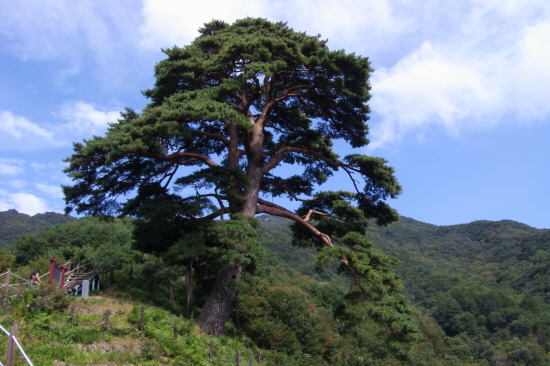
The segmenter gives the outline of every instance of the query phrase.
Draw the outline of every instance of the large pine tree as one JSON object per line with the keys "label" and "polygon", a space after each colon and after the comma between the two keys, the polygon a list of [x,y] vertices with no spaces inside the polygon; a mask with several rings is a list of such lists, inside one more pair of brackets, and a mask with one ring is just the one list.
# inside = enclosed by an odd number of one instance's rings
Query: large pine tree
{"label": "large pine tree", "polygon": [[[340,158],[333,150],[333,140],[345,141],[352,149],[368,145],[367,132],[370,63],[367,58],[341,51],[331,51],[320,37],[294,31],[283,23],[273,23],[263,19],[245,18],[230,25],[220,21],[212,21],[199,30],[200,34],[190,45],[163,50],[168,57],[156,65],[156,85],[143,93],[152,101],[140,114],[128,109],[104,136],[76,144],[67,171],[75,185],[63,187],[68,207],[87,214],[126,214],[144,218],[159,230],[158,250],[168,250],[182,232],[189,232],[205,221],[221,222],[228,213],[231,219],[216,228],[219,250],[209,252],[219,254],[216,282],[198,320],[202,329],[213,334],[222,333],[244,265],[254,256],[253,234],[249,230],[255,215],[265,213],[294,220],[296,240],[326,248],[320,250],[319,265],[335,257],[351,278],[358,295],[380,305],[370,307],[372,316],[380,318],[395,332],[407,333],[415,328],[410,323],[410,310],[400,293],[401,283],[390,268],[396,261],[375,250],[362,236],[369,219],[385,226],[399,217],[384,201],[402,192],[392,170],[383,159],[354,154]],[[338,170],[347,173],[350,191],[313,192]],[[261,197],[284,197],[302,202],[296,212]],[[197,235],[186,243],[197,257]]]}

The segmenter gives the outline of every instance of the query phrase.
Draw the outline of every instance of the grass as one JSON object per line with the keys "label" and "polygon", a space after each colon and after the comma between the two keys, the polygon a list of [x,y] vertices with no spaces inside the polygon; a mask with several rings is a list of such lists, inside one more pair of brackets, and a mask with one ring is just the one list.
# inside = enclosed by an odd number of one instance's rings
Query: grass
{"label": "grass", "polygon": [[[145,306],[144,332],[138,331],[142,305],[138,302],[120,299],[106,293],[86,298],[71,298],[64,308],[51,311],[31,309],[28,305],[37,301],[31,289],[9,300],[0,311],[0,324],[7,329],[12,325],[17,325],[17,338],[34,365],[104,365],[145,365],[189,365],[212,366],[231,365],[235,363],[222,361],[234,359],[236,349],[241,351],[241,365],[248,364],[248,358],[251,353],[255,355],[262,351],[262,357],[270,358],[270,353],[254,347],[247,349],[245,339],[241,337],[212,337],[201,333],[193,320],[174,315],[165,310],[151,306]],[[68,323],[69,307],[74,307],[74,316],[82,323],[100,323],[88,326],[75,321]],[[216,355],[213,361],[209,361],[209,351],[210,341],[214,341]],[[6,358],[6,347],[0,346],[0,359],[3,363]],[[109,327],[105,327],[103,319],[107,309],[110,313]],[[14,365],[26,365],[18,351]],[[0,342],[7,342],[7,336],[1,335]],[[178,337],[174,339],[174,327],[178,328]],[[41,299],[43,303],[54,306],[45,299]],[[257,358],[253,365],[258,365]]]}

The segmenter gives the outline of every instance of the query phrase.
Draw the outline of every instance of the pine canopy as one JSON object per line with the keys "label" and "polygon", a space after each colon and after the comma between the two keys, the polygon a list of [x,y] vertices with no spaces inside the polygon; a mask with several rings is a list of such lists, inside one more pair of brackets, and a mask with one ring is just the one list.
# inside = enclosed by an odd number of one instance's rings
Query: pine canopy
{"label": "pine canopy", "polygon": [[[94,215],[131,215],[162,224],[153,226],[159,233],[154,251],[167,251],[181,234],[204,222],[222,219],[230,214],[237,227],[257,214],[271,214],[296,221],[294,229],[297,242],[325,247],[319,258],[319,264],[337,257],[364,294],[380,294],[369,298],[388,299],[387,304],[401,304],[404,299],[391,297],[402,289],[391,268],[395,261],[372,248],[367,241],[349,233],[363,233],[370,219],[383,226],[397,220],[398,215],[385,201],[400,194],[401,188],[385,160],[354,153],[341,159],[333,149],[334,140],[344,141],[354,149],[367,146],[370,63],[367,58],[339,50],[331,51],[320,37],[294,31],[284,23],[274,23],[263,19],[245,18],[230,25],[220,21],[212,21],[199,30],[200,34],[190,45],[163,50],[167,57],[155,67],[155,86],[144,93],[151,101],[140,114],[128,108],[104,135],[74,145],[75,153],[67,159],[70,164],[66,170],[75,185],[63,187],[69,210]],[[223,239],[219,243],[234,254],[226,256],[231,273],[239,273],[251,247],[244,238],[234,241]],[[337,170],[347,173],[349,181],[341,184],[349,190],[316,192],[317,187],[327,181]],[[296,212],[261,197],[281,197],[301,201],[301,206]],[[396,306],[400,315],[407,314],[402,305]]]}

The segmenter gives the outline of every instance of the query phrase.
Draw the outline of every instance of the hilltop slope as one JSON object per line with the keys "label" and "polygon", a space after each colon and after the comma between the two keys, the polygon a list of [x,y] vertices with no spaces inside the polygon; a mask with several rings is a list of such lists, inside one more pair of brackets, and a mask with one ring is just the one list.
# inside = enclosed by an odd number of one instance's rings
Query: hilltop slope
{"label": "hilltop slope", "polygon": [[20,213],[13,209],[6,211],[0,212],[0,247],[8,247],[12,246],[20,235],[25,234],[35,234],[41,231],[47,230],[53,226],[59,224],[71,222],[76,220],[76,218],[52,212],[43,213],[32,216]]}

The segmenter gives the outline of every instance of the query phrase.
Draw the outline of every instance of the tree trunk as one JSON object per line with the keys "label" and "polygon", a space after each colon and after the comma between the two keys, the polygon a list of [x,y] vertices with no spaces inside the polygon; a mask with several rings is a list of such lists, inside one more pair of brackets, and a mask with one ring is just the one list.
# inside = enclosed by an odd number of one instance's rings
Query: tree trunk
{"label": "tree trunk", "polygon": [[191,317],[191,310],[193,303],[193,287],[192,289],[193,283],[193,259],[192,257],[189,261],[186,274],[186,286],[187,308],[187,315],[190,319]]}
{"label": "tree trunk", "polygon": [[203,307],[197,322],[201,330],[209,334],[218,336],[223,334],[225,322],[229,315],[234,299],[238,283],[240,280],[242,269],[242,265],[238,264],[230,263],[220,270],[217,276],[216,281],[211,293]]}
{"label": "tree trunk", "polygon": [[[218,273],[214,287],[202,309],[197,322],[202,331],[212,335],[222,335],[224,330],[225,322],[229,316],[243,268],[241,264],[235,263],[229,263],[222,268]],[[257,205],[261,180],[264,173],[264,168],[263,163],[266,158],[262,155],[263,137],[263,127],[256,125],[252,134],[250,148],[251,152],[248,157],[247,176],[249,181],[244,193],[244,201],[240,206],[239,212],[247,216],[254,217],[257,212]],[[229,149],[229,159],[233,166],[238,167],[238,154],[236,148],[237,145],[232,145],[236,150]],[[232,131],[231,142],[234,143],[239,140],[236,134],[236,129],[229,129]]]}

